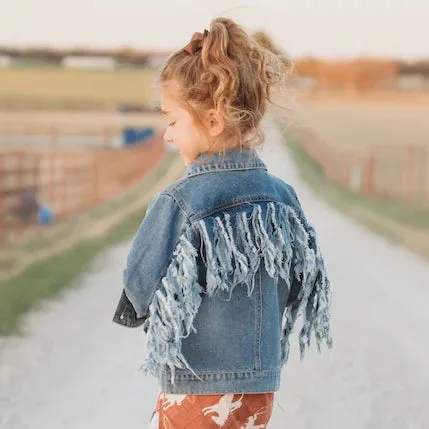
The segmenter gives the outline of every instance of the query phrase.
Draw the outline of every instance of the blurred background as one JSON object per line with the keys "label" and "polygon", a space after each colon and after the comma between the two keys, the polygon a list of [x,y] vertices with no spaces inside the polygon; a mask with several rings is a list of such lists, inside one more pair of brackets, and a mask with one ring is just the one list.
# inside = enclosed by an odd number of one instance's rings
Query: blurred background
{"label": "blurred background", "polygon": [[[429,15],[428,0],[300,0],[230,1],[150,0],[0,0],[0,355],[4,361],[13,360],[9,342],[22,328],[23,317],[47,298],[55,297],[82,273],[89,270],[95,257],[114,244],[126,243],[138,226],[151,195],[180,176],[184,168],[176,153],[162,141],[162,133],[165,123],[157,109],[156,77],[161,65],[173,51],[186,45],[194,31],[202,31],[216,15],[236,19],[263,45],[290,58],[294,65],[284,103],[288,109],[275,117],[282,143],[306,184],[329,205],[396,244],[402,245],[421,257],[429,257]],[[10,396],[19,382],[11,376],[9,363],[0,366],[0,428],[26,427],[11,410]],[[40,330],[36,323],[31,332]]]}
{"label": "blurred background", "polygon": [[[429,178],[427,139],[429,132],[429,86],[428,33],[424,1],[356,2],[327,1],[301,2],[243,2],[236,5],[222,1],[212,5],[188,1],[162,1],[155,4],[134,0],[57,2],[42,0],[37,6],[6,0],[1,3],[0,64],[0,130],[1,170],[0,243],[15,243],[24,233],[30,234],[34,228],[23,228],[30,222],[42,224],[60,220],[119,195],[144,174],[139,163],[133,167],[127,163],[137,159],[131,151],[139,151],[150,165],[157,162],[164,147],[160,139],[155,143],[154,136],[161,132],[164,122],[156,110],[156,72],[169,54],[187,43],[190,32],[205,28],[213,16],[225,14],[246,26],[262,44],[288,56],[295,64],[289,83],[287,105],[290,110],[284,119],[302,148],[321,167],[326,178],[342,186],[369,196],[398,198],[413,204],[428,200]],[[149,161],[146,150],[152,150],[153,161]],[[145,147],[134,143],[146,141]]]}

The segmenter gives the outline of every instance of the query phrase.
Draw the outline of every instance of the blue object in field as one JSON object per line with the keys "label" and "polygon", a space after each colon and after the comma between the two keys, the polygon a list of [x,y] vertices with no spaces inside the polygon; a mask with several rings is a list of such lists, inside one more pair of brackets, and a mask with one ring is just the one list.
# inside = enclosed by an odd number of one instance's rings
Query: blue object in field
{"label": "blue object in field", "polygon": [[38,218],[39,223],[43,225],[45,225],[51,223],[54,219],[54,214],[52,210],[47,206],[42,204],[39,209]]}
{"label": "blue object in field", "polygon": [[143,142],[151,138],[154,134],[154,128],[141,128],[131,127],[127,127],[123,129],[123,139],[124,145],[132,145]]}

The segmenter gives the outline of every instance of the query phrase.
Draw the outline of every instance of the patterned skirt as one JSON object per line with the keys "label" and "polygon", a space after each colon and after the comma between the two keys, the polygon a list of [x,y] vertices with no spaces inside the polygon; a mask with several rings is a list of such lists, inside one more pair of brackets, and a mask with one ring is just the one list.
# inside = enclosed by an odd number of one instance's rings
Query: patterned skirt
{"label": "patterned skirt", "polygon": [[256,394],[235,394],[213,395],[172,395],[160,393],[157,402],[156,409],[153,414],[149,429],[265,429],[272,413],[274,393]]}

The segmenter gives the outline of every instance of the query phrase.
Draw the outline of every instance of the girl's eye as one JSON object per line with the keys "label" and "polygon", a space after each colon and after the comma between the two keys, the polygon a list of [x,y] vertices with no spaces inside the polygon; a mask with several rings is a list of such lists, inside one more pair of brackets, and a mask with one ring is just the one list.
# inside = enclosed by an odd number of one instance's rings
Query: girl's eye
{"label": "girl's eye", "polygon": [[168,126],[174,126],[176,122],[177,121],[173,121],[169,123]]}

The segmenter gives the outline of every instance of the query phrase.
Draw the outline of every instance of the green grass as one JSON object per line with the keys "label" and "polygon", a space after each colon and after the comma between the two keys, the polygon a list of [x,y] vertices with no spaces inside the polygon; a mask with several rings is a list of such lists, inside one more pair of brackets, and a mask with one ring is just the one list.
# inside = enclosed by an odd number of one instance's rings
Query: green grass
{"label": "green grass", "polygon": [[[307,154],[300,143],[293,135],[290,131],[282,130],[283,136],[292,156],[296,162],[302,178],[320,195],[342,212],[353,216],[356,209],[365,210],[378,216],[386,218],[411,228],[429,231],[429,208],[386,198],[368,198],[359,193],[344,188],[327,180],[322,167],[312,158]],[[383,231],[377,231],[385,235],[387,230]],[[397,237],[392,237],[392,233],[388,234],[397,241]],[[372,229],[375,225],[369,225]]]}
{"label": "green grass", "polygon": [[[20,323],[23,316],[30,310],[37,308],[44,301],[55,297],[66,288],[79,286],[79,275],[87,271],[97,255],[112,246],[132,237],[144,217],[145,211],[140,209],[128,216],[103,236],[86,241],[80,242],[70,249],[46,260],[40,261],[32,264],[23,272],[17,276],[0,281],[0,337],[20,332]],[[150,174],[142,184],[120,199],[97,208],[89,214],[95,218],[110,214],[136,198],[136,194],[143,195],[149,192],[160,178],[164,175],[178,155],[174,153],[168,153],[158,168]],[[37,246],[48,246],[54,243],[46,239],[32,240],[31,247],[37,250]],[[51,240],[57,240],[61,238],[56,236]]]}
{"label": "green grass", "polygon": [[145,214],[140,210],[121,222],[104,237],[79,243],[71,249],[52,258],[32,264],[27,270],[20,275],[0,282],[0,337],[15,332],[19,332],[19,323],[23,315],[40,304],[44,300],[54,297],[67,286],[77,285],[79,282],[73,282],[79,274],[88,270],[95,257],[102,251],[133,236]]}

